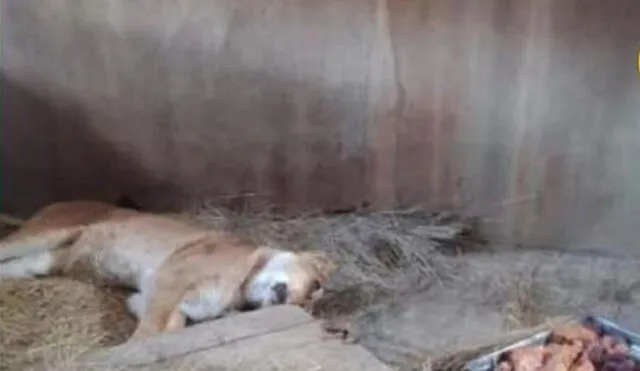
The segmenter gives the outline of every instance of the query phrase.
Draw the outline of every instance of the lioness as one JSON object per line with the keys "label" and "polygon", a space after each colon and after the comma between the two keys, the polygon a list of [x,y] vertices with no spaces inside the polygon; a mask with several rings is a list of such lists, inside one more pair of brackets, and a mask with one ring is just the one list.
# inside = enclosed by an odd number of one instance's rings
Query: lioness
{"label": "lioness", "polygon": [[183,327],[188,319],[198,321],[219,317],[230,311],[282,304],[306,305],[321,294],[323,285],[337,267],[326,254],[316,251],[296,253],[248,243],[226,232],[207,230],[176,218],[127,209],[104,203],[89,201],[72,201],[52,204],[40,210],[19,228],[0,242],[0,277],[33,277],[68,273],[72,266],[80,264],[98,278],[137,290],[127,301],[128,308],[140,319],[132,340]]}

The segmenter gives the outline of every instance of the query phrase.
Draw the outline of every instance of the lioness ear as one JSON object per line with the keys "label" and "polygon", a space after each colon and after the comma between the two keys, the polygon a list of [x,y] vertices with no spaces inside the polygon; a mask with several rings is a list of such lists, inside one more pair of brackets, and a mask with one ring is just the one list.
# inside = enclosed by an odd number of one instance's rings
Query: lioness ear
{"label": "lioness ear", "polygon": [[337,268],[336,264],[327,252],[321,251],[315,250],[317,251],[308,251],[302,252],[298,255],[300,259],[311,267],[317,275],[320,282],[323,283],[327,281],[329,277]]}

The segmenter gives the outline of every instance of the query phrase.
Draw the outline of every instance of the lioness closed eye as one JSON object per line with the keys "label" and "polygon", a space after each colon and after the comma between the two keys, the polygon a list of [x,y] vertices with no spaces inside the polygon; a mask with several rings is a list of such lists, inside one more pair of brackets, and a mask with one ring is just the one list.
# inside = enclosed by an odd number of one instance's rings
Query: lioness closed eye
{"label": "lioness closed eye", "polygon": [[127,300],[128,307],[140,320],[132,339],[183,327],[187,318],[196,321],[219,317],[232,310],[252,309],[281,304],[307,305],[311,299],[321,295],[323,286],[337,267],[325,253],[314,251],[296,253],[264,246],[255,246],[225,232],[207,230],[175,218],[120,208],[104,203],[88,201],[74,201],[53,204],[44,208],[29,219],[17,230],[0,242],[0,277],[33,277],[67,273],[74,264],[83,264],[97,277],[138,291]]}

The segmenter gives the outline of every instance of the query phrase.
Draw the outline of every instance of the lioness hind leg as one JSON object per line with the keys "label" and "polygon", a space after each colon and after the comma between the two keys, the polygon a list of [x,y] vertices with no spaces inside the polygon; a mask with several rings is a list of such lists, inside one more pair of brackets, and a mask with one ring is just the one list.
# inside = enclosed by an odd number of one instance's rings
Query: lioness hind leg
{"label": "lioness hind leg", "polygon": [[23,228],[12,233],[0,240],[0,263],[4,264],[5,261],[39,255],[46,252],[68,247],[74,244],[81,236],[83,231],[82,227],[69,228],[48,230],[35,230],[32,228]]}
{"label": "lioness hind leg", "polygon": [[44,276],[52,274],[60,264],[59,263],[61,251],[53,251],[51,250],[29,255],[0,263],[0,278],[22,278]]}
{"label": "lioness hind leg", "polygon": [[75,229],[68,229],[44,231],[33,231],[29,229],[19,230],[0,240],[0,277],[34,277],[52,274],[64,267],[65,260],[68,256],[68,250],[77,240],[81,236],[82,230],[77,228]]}

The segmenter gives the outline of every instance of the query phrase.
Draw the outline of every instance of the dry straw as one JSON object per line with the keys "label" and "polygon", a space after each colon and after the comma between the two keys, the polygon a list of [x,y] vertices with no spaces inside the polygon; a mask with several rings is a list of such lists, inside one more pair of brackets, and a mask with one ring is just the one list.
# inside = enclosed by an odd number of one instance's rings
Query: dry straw
{"label": "dry straw", "polygon": [[123,292],[98,287],[92,284],[66,278],[48,278],[36,280],[0,280],[0,359],[0,370],[12,370],[21,369],[30,364],[44,360],[54,361],[71,358],[80,353],[98,346],[110,346],[121,342],[129,336],[136,324],[123,307]]}

